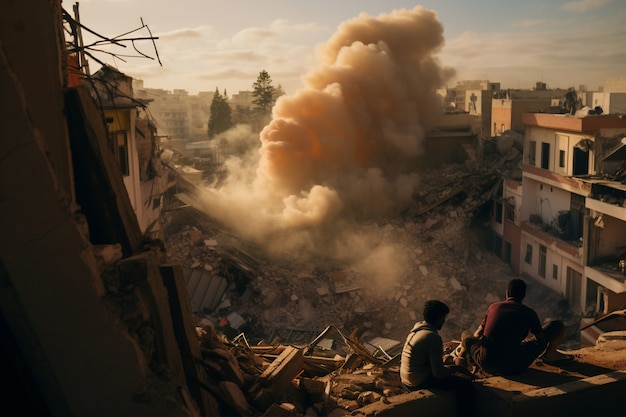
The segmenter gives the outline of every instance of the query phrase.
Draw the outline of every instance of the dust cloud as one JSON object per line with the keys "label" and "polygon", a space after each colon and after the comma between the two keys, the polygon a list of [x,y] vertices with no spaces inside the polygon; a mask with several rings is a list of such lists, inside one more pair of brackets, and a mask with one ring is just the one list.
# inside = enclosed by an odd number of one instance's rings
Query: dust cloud
{"label": "dust cloud", "polygon": [[[322,257],[338,262],[352,262],[355,268],[369,271],[401,276],[405,271],[403,264],[406,258],[397,242],[383,242],[375,230],[358,225],[399,214],[411,201],[420,185],[419,169],[416,158],[422,155],[424,135],[433,116],[441,112],[441,103],[436,92],[453,72],[440,66],[436,55],[444,43],[443,28],[435,12],[419,6],[411,10],[401,9],[374,17],[364,14],[341,24],[335,34],[317,49],[318,65],[304,77],[304,88],[292,95],[280,97],[273,109],[271,121],[262,131],[251,153],[226,161],[229,175],[221,187],[207,187],[202,200],[208,214],[235,229],[244,237],[261,245],[274,254],[287,254],[292,257]],[[226,134],[234,144],[250,133],[239,130]]]}

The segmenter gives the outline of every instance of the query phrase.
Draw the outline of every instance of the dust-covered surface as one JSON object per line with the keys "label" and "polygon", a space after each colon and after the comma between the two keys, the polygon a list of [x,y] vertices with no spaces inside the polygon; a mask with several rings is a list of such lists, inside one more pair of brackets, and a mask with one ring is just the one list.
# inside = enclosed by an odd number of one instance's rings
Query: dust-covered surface
{"label": "dust-covered surface", "polygon": [[[520,177],[521,145],[503,137],[496,142],[483,139],[479,132],[459,131],[471,138],[464,148],[473,148],[464,164],[442,166],[428,173],[419,162],[425,160],[426,138],[444,114],[442,104],[436,93],[452,73],[439,62],[438,54],[444,43],[443,28],[435,12],[419,7],[373,16],[363,14],[343,23],[326,43],[319,45],[318,64],[304,78],[306,87],[290,96],[280,96],[273,110],[272,119],[257,138],[241,139],[241,128],[225,133],[221,140],[250,144],[249,150],[225,161],[228,176],[217,184],[200,185],[185,201],[197,211],[194,222],[175,224],[167,238],[168,254],[173,261],[230,279],[234,288],[221,309],[197,312],[216,321],[234,312],[245,318],[247,331],[265,337],[284,336],[283,330],[315,333],[332,324],[349,331],[356,327],[364,327],[363,338],[379,336],[401,340],[421,316],[423,303],[430,298],[442,299],[452,309],[442,333],[444,339],[458,339],[463,330],[476,328],[489,304],[502,298],[510,268],[484,249],[489,221],[489,202],[502,176]],[[559,295],[531,282],[527,303],[536,308],[541,318],[557,317],[569,320]],[[241,275],[228,266],[235,252],[247,260]]]}
{"label": "dust-covered surface", "polygon": [[[228,264],[235,265],[245,258],[250,270],[233,278],[231,269],[231,290],[225,294],[225,309],[196,312],[216,322],[234,312],[243,317],[247,323],[240,329],[261,338],[286,337],[291,329],[292,338],[302,331],[304,340],[332,324],[348,332],[360,326],[364,331],[360,340],[382,337],[403,341],[415,321],[422,319],[422,306],[428,298],[440,299],[450,306],[451,312],[441,333],[444,340],[457,340],[464,329],[475,330],[490,304],[503,298],[507,281],[514,277],[506,263],[486,250],[481,237],[485,226],[476,226],[476,218],[484,201],[480,185],[470,180],[462,197],[453,199],[421,216],[411,209],[393,218],[351,224],[351,239],[345,242],[345,246],[358,246],[364,257],[325,257],[315,253],[289,252],[268,255],[263,249],[223,230],[206,216],[197,215],[173,228],[166,242],[169,259],[188,267],[202,268],[224,276],[229,275]],[[529,278],[526,303],[536,310],[541,319],[558,318],[567,322],[569,340],[574,346],[578,341],[579,318],[570,312],[561,295]],[[430,174],[423,174],[429,186],[424,190],[435,194],[447,189],[447,184],[462,181],[468,177],[463,167],[449,167]],[[472,175],[489,176],[479,169]]]}

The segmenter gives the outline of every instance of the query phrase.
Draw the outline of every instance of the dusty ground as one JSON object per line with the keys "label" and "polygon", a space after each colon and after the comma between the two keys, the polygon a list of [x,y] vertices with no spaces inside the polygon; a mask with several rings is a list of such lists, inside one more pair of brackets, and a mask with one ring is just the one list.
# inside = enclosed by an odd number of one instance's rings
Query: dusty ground
{"label": "dusty ground", "polygon": [[[576,363],[586,364],[603,369],[622,370],[626,370],[626,342],[613,342],[608,346],[599,348],[595,347],[590,347],[569,351],[576,356]],[[575,371],[576,367],[573,363],[570,367]],[[569,369],[566,364],[562,369]]]}

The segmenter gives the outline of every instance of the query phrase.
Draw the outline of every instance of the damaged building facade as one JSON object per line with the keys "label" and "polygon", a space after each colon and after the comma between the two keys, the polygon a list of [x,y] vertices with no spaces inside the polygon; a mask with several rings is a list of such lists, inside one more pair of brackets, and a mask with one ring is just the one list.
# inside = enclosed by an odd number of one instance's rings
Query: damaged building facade
{"label": "damaged building facade", "polygon": [[[583,322],[592,321],[613,311],[623,309],[626,302],[626,290],[624,264],[626,256],[626,192],[624,168],[626,164],[626,120],[616,115],[597,115],[580,112],[576,115],[529,113],[523,114],[524,132],[524,153],[522,179],[504,178],[495,205],[493,225],[496,232],[496,252],[511,265],[514,271],[527,276],[565,295],[572,309],[584,316]],[[594,344],[600,331],[596,329],[581,333],[581,343]]]}
{"label": "damaged building facade", "polygon": [[[428,391],[405,393],[398,384],[397,362],[380,352],[388,349],[385,338],[372,339],[379,347],[376,357],[358,341],[358,334],[337,333],[330,344],[332,326],[303,346],[249,345],[243,336],[230,341],[213,332],[210,324],[200,329],[194,323],[194,310],[206,305],[213,308],[220,299],[190,299],[186,271],[166,258],[161,245],[151,239],[151,221],[137,212],[145,206],[156,210],[157,196],[140,190],[158,168],[149,162],[158,153],[151,140],[142,144],[143,135],[150,136],[135,117],[143,106],[118,100],[129,95],[127,77],[113,71],[100,75],[118,91],[100,108],[90,89],[83,85],[72,87],[67,83],[66,47],[61,28],[63,12],[60,1],[12,2],[0,5],[0,68],[2,140],[0,144],[0,223],[0,328],[2,332],[0,363],[3,381],[1,413],[5,415],[106,416],[257,416],[304,415],[357,416],[415,414],[438,416],[455,414],[450,395]],[[578,386],[604,386],[601,392],[567,386],[546,388],[533,381],[507,384],[497,377],[478,384],[493,396],[484,415],[527,415],[525,411],[571,404],[570,408],[607,401],[623,388],[626,378],[621,371],[593,375],[571,372],[558,383],[582,382]],[[457,219],[463,212],[443,210],[432,219],[384,228],[392,233],[406,232],[411,238],[439,242],[431,261],[416,250],[416,267],[439,294],[471,290],[433,268],[448,250],[456,229],[443,227],[447,219]],[[405,308],[411,306],[416,286],[403,283],[391,300]],[[480,283],[486,274],[460,270],[456,262],[446,261],[461,277],[473,276],[471,283]],[[194,247],[216,252],[216,242],[200,233]],[[320,286],[313,289],[329,309],[335,296]],[[482,188],[472,193],[475,199],[466,199],[469,213],[482,202]],[[433,201],[424,201],[424,212],[450,201],[447,194]],[[475,136],[465,131],[458,135],[463,146],[474,144]],[[346,289],[345,297],[357,305],[363,293]],[[479,251],[466,256],[493,270]],[[238,269],[249,272],[255,266],[241,255]],[[327,348],[334,343],[347,346],[339,357]],[[574,392],[579,401],[572,401],[558,392]],[[366,314],[374,308],[373,303],[353,313]],[[461,259],[466,245],[460,245],[454,261]],[[462,183],[456,183],[451,189],[462,195]],[[275,279],[283,285],[289,284],[283,275]],[[623,415],[625,410],[617,404],[615,415]],[[262,289],[272,275],[257,283]],[[475,297],[488,304],[483,292]],[[293,292],[287,300],[299,301]]]}
{"label": "damaged building facade", "polygon": [[167,165],[161,163],[161,152],[158,133],[156,124],[152,119],[148,110],[149,100],[136,98],[133,89],[133,79],[106,64],[85,81],[96,103],[102,108],[107,128],[107,144],[117,162],[134,211],[138,219],[141,232],[154,238],[162,237],[160,228],[161,212],[164,207],[166,198],[171,195],[175,185],[176,172]]}

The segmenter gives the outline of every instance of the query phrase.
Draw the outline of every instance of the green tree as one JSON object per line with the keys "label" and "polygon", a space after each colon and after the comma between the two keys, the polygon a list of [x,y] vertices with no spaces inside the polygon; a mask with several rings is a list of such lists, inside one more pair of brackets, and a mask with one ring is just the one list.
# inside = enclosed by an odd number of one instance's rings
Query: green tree
{"label": "green tree", "polygon": [[252,104],[255,104],[257,110],[263,114],[269,114],[275,102],[275,89],[272,84],[272,79],[266,70],[261,70],[257,79],[253,84],[252,96],[255,97]]}
{"label": "green tree", "polygon": [[221,133],[231,128],[232,126],[232,118],[231,109],[228,102],[226,90],[224,91],[224,95],[220,95],[217,86],[215,92],[210,109],[210,118],[208,124],[208,135],[210,139]]}
{"label": "green tree", "polygon": [[282,85],[279,84],[274,90],[273,99],[274,97],[274,102],[281,96],[285,94],[284,89],[283,91]]}

